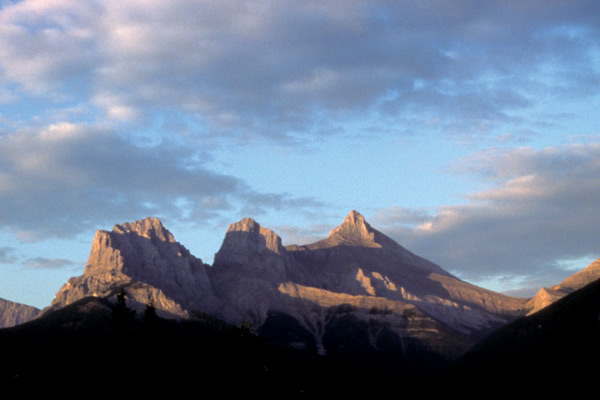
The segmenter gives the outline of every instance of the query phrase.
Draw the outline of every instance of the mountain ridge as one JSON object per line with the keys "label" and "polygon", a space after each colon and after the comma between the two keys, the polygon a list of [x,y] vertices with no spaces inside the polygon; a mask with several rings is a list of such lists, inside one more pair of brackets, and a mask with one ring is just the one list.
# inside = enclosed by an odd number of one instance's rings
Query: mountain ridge
{"label": "mountain ridge", "polygon": [[126,286],[132,307],[141,310],[151,299],[162,315],[184,319],[192,318],[198,312],[209,314],[235,325],[249,322],[266,335],[266,328],[276,316],[285,315],[295,320],[295,332],[306,340],[294,342],[296,346],[316,348],[324,354],[334,351],[327,339],[340,326],[331,323],[342,315],[363,332],[364,346],[374,351],[385,335],[395,337],[397,341],[417,341],[423,349],[434,349],[445,356],[454,356],[461,351],[452,341],[445,342],[444,337],[452,337],[455,343],[471,343],[488,332],[521,314],[526,306],[525,299],[514,298],[493,292],[462,281],[428,260],[414,254],[368,224],[360,213],[352,209],[339,226],[331,230],[327,238],[305,246],[283,246],[281,238],[274,232],[248,217],[230,225],[212,266],[203,263],[180,244],[158,219],[152,218],[116,225],[110,231],[100,230],[95,234],[90,253],[83,275],[72,278],[59,290],[47,312],[73,302],[85,296],[113,297],[118,287]]}
{"label": "mountain ridge", "polygon": [[598,339],[600,332],[600,279],[596,279],[563,296],[542,309],[507,324],[480,341],[459,358],[449,370],[449,377],[453,379],[467,377],[485,382],[491,385],[497,385],[501,382],[518,382],[532,386],[537,394],[545,388],[530,384],[538,380],[575,383],[580,387],[590,387],[595,384],[597,375],[596,361],[600,355],[600,346]]}
{"label": "mountain ridge", "polygon": [[207,314],[233,325],[251,324],[262,335],[294,347],[313,350],[322,355],[349,353],[357,348],[370,354],[397,353],[399,359],[409,364],[422,359],[450,360],[456,357],[493,330],[533,310],[536,306],[531,299],[513,297],[482,288],[461,280],[430,261],[411,252],[370,225],[360,213],[352,209],[340,224],[331,230],[325,239],[306,245],[283,245],[280,236],[249,217],[230,224],[212,265],[205,264],[180,244],[158,219],[151,218],[115,225],[111,231],[100,230],[95,234],[84,274],[70,279],[57,293],[51,305],[42,314],[65,306],[87,296],[115,299],[118,288],[125,288],[130,306],[141,311],[151,300],[161,316],[189,321],[199,314]]}
{"label": "mountain ridge", "polygon": [[582,288],[591,282],[600,279],[600,257],[590,263],[584,268],[566,278],[558,284],[548,287],[541,287],[529,301],[529,306],[532,310],[527,314],[530,315],[541,310],[565,296],[574,292]]}
{"label": "mountain ridge", "polygon": [[[85,328],[100,338],[111,329],[106,320],[120,293],[126,293],[127,306],[136,311],[138,328],[149,305],[174,329],[169,340],[180,341],[182,357],[190,344],[198,343],[198,339],[189,336],[183,341],[179,333],[188,324],[205,323],[208,318],[244,330],[248,327],[273,348],[290,350],[308,361],[302,372],[327,359],[347,367],[340,377],[345,379],[352,370],[361,380],[367,371],[374,377],[388,376],[449,378],[455,383],[453,373],[466,370],[496,382],[493,377],[485,376],[491,362],[479,362],[476,354],[504,354],[503,346],[511,347],[515,328],[531,314],[536,318],[553,309],[539,302],[554,303],[568,291],[580,292],[576,287],[597,276],[600,259],[557,285],[541,289],[538,297],[521,298],[504,295],[462,281],[435,264],[411,252],[371,226],[358,211],[352,210],[340,225],[331,230],[325,239],[303,246],[283,246],[280,236],[249,217],[230,224],[212,266],[193,256],[155,217],[114,225],[111,231],[99,230],[94,236],[84,274],[69,279],[57,293],[53,302],[30,322],[15,327],[23,330],[3,332],[8,341],[2,343],[16,361],[21,359],[21,350],[37,355],[39,347],[28,349],[47,333],[57,330],[79,341],[66,347],[75,354],[89,342],[87,333],[80,338],[79,330]],[[528,325],[527,331],[536,335],[556,323],[546,320]],[[520,362],[519,353],[493,368],[499,372]],[[51,359],[43,359],[43,367],[27,367],[19,360],[16,369],[44,372]],[[139,330],[129,339],[133,345],[146,330]],[[291,356],[281,371],[287,371],[296,356]],[[53,348],[55,336],[42,340]],[[143,360],[154,362],[150,348]],[[12,376],[13,366],[5,364],[4,369]],[[536,361],[526,354],[527,366]],[[79,370],[65,360],[64,367]],[[172,362],[168,345],[165,341],[167,357]],[[187,377],[194,374],[178,366]],[[257,375],[263,380],[266,376],[264,370]],[[15,332],[27,332],[28,339]],[[107,351],[114,352],[114,346],[110,343]],[[459,369],[451,369],[457,359]],[[239,354],[230,359],[245,359]],[[569,351],[568,343],[560,351]],[[245,375],[245,366],[237,372]],[[226,371],[228,361],[222,363]]]}

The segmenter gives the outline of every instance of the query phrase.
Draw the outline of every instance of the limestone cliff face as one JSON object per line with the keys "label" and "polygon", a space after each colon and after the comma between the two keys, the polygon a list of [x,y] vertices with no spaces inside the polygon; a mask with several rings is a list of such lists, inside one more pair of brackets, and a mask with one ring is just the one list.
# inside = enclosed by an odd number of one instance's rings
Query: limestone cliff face
{"label": "limestone cliff face", "polygon": [[105,297],[113,294],[119,286],[133,284],[128,292],[131,300],[145,305],[151,296],[159,308],[169,313],[187,317],[187,310],[198,302],[211,300],[212,293],[205,265],[174,239],[171,233],[165,229],[160,221],[154,218],[147,218],[139,221],[114,226],[111,232],[102,230],[96,232],[83,275],[70,279],[55,296],[50,308],[60,307],[73,302],[85,296],[96,296]]}
{"label": "limestone cliff face", "polygon": [[7,328],[27,322],[35,318],[41,310],[34,307],[10,301],[0,298],[0,328]]}
{"label": "limestone cliff face", "polygon": [[209,271],[210,280],[218,296],[221,300],[221,307],[218,311],[218,316],[230,322],[237,324],[244,322],[250,322],[257,326],[261,325],[266,319],[268,312],[281,306],[281,296],[277,289],[280,283],[285,281],[290,264],[286,249],[282,244],[281,238],[272,231],[263,227],[255,221],[249,218],[245,218],[238,222],[231,224],[228,229],[221,247],[215,256],[213,266]]}
{"label": "limestone cliff face", "polygon": [[283,273],[286,250],[282,243],[281,238],[272,231],[261,226],[255,221],[249,218],[245,218],[237,223],[231,224],[227,230],[226,235],[221,247],[214,257],[214,266],[226,268],[232,266],[252,268],[256,273],[273,274]]}
{"label": "limestone cliff face", "polygon": [[[325,239],[309,245],[284,247],[278,235],[248,217],[230,225],[212,267],[205,265],[174,239],[171,233],[155,217],[114,226],[112,231],[101,230],[96,233],[83,276],[71,278],[56,295],[51,308],[61,307],[85,296],[108,296],[114,294],[118,287],[129,284],[129,298],[143,305],[151,296],[160,309],[173,315],[187,317],[195,311],[207,312],[233,323],[249,321],[258,326],[264,323],[270,312],[286,313],[306,322],[307,330],[322,323],[304,314],[307,304],[338,304],[338,299],[353,295],[353,303],[372,304],[394,302],[392,308],[416,307],[420,312],[465,334],[486,329],[504,322],[507,316],[517,313],[524,307],[523,301],[482,289],[459,280],[433,263],[412,253],[369,225],[361,214],[353,210]],[[307,297],[290,294],[305,293]]]}
{"label": "limestone cliff face", "polygon": [[317,287],[332,292],[357,296],[381,298],[413,305],[423,313],[463,333],[486,330],[502,324],[525,309],[525,300],[496,293],[465,282],[453,276],[437,265],[408,251],[390,238],[370,226],[358,212],[352,210],[340,225],[331,231],[326,239],[306,246],[288,246],[288,253],[294,261],[294,282],[307,286]]}
{"label": "limestone cliff face", "polygon": [[259,326],[265,323],[270,311],[293,315],[312,334],[319,336],[317,327],[323,325],[323,315],[310,311],[313,304],[341,306],[345,300],[351,304],[363,304],[362,309],[366,310],[379,305],[398,310],[410,308],[463,334],[468,335],[497,327],[524,311],[526,299],[514,298],[480,288],[462,281],[435,264],[412,253],[369,225],[361,214],[352,210],[340,225],[331,231],[326,239],[304,246],[282,246],[280,237],[248,217],[229,226],[221,248],[215,257],[215,264],[209,271],[209,277],[217,295],[222,301],[221,317],[233,321],[250,321]]}

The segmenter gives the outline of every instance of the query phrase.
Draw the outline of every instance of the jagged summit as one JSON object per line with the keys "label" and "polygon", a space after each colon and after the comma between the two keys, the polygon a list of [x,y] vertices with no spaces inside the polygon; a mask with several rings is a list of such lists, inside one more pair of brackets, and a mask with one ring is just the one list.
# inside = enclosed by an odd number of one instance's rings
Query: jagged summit
{"label": "jagged summit", "polygon": [[90,295],[102,297],[110,296],[116,287],[124,285],[138,284],[137,289],[129,288],[129,296],[142,304],[151,296],[159,307],[174,315],[187,316],[186,311],[181,309],[178,304],[182,302],[190,304],[210,296],[210,286],[202,260],[193,256],[185,247],[176,241],[172,235],[157,218],[150,217],[136,221],[115,225],[111,231],[98,230],[95,234],[83,275],[69,279],[55,296],[50,308],[58,308]]}
{"label": "jagged summit", "polygon": [[249,232],[260,232],[260,228],[261,228],[260,224],[251,218],[246,217],[238,222],[230,224],[226,232],[240,231]]}
{"label": "jagged summit", "polygon": [[142,237],[150,239],[152,238],[156,238],[162,241],[169,242],[175,242],[173,235],[165,228],[160,220],[154,217],[147,217],[147,218],[138,220],[133,222],[129,222],[113,226],[112,232],[126,234],[135,234]]}
{"label": "jagged summit", "polygon": [[316,242],[305,247],[312,249],[325,248],[339,246],[351,246],[373,248],[384,248],[396,251],[405,252],[406,250],[400,246],[397,242],[375,229],[367,222],[363,215],[355,210],[351,210],[340,225],[330,231],[326,239]]}
{"label": "jagged summit", "polygon": [[376,244],[375,239],[375,231],[366,221],[364,217],[358,212],[352,209],[344,219],[341,225],[330,231],[328,238],[336,238],[340,243],[355,244],[372,245]]}
{"label": "jagged summit", "polygon": [[234,324],[250,321],[254,326],[277,335],[285,342],[299,343],[323,354],[336,351],[338,329],[335,322],[339,311],[352,313],[351,319],[361,333],[370,332],[362,339],[368,348],[391,335],[399,342],[416,340],[444,347],[443,353],[454,351],[453,335],[470,337],[504,322],[523,309],[525,300],[514,299],[473,286],[456,278],[434,263],[414,254],[371,226],[359,212],[351,210],[339,225],[323,240],[309,245],[284,247],[280,237],[251,218],[245,218],[229,225],[212,267],[203,263],[180,244],[158,219],[152,217],[113,226],[112,231],[97,230],[83,275],[69,279],[56,295],[50,309],[58,309],[89,295],[112,299],[119,287],[126,286],[128,298],[140,311],[151,298],[157,309],[167,315],[180,318],[191,318],[198,313],[204,313]]}
{"label": "jagged summit", "polygon": [[263,227],[253,219],[249,218],[244,218],[238,222],[230,224],[226,232],[225,238],[219,250],[215,255],[215,265],[232,264],[244,264],[254,257],[283,254],[286,250],[282,243],[281,238],[271,230]]}

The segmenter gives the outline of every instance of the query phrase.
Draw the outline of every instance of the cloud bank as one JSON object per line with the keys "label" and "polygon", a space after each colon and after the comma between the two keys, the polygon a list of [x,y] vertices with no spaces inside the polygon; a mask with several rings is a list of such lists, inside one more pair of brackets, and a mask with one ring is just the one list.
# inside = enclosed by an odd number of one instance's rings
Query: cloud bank
{"label": "cloud bank", "polygon": [[72,237],[87,229],[94,229],[97,225],[142,218],[150,215],[161,216],[180,221],[198,222],[215,217],[220,211],[237,209],[241,207],[253,207],[256,213],[263,207],[277,208],[284,207],[316,207],[318,203],[310,199],[297,198],[284,194],[257,193],[235,177],[216,173],[205,167],[197,152],[181,146],[164,143],[144,147],[135,145],[112,132],[101,131],[85,125],[62,123],[31,131],[21,131],[0,137],[0,217],[3,227],[13,230],[22,241],[35,240],[47,237]]}
{"label": "cloud bank", "polygon": [[320,133],[344,126],[359,113],[360,118],[370,118],[370,123],[435,119],[444,129],[488,131],[502,122],[520,122],[518,109],[535,106],[540,97],[595,94],[600,82],[595,55],[597,51],[600,5],[593,1],[494,2],[392,1],[347,2],[343,1],[236,1],[200,2],[189,0],[162,2],[140,0],[124,2],[108,0],[83,2],[62,0],[26,1],[5,4],[0,13],[0,67],[4,92],[15,97],[30,93],[57,101],[88,102],[114,121],[147,118],[176,109],[188,114],[200,128],[222,134],[254,134],[273,138],[294,134]]}
{"label": "cloud bank", "polygon": [[397,209],[381,210],[375,220],[384,225],[384,230],[414,251],[440,263],[444,268],[458,273],[468,280],[481,280],[507,277],[508,281],[540,279],[557,283],[565,276],[565,266],[562,262],[600,256],[598,248],[598,237],[600,222],[600,144],[588,144],[545,148],[540,151],[528,148],[480,153],[462,161],[460,169],[478,173],[490,181],[490,188],[468,196],[468,204],[444,206],[429,215],[419,212],[416,219],[410,210]]}

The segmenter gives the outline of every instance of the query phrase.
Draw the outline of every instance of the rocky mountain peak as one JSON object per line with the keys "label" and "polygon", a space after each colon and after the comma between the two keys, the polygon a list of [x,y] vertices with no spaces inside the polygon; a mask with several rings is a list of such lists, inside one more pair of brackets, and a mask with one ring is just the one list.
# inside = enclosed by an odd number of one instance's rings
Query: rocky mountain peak
{"label": "rocky mountain peak", "polygon": [[529,314],[532,314],[544,308],[570,293],[580,289],[594,281],[600,279],[600,257],[587,266],[587,267],[568,277],[558,284],[548,288],[542,288],[529,300],[529,304],[532,308]]}
{"label": "rocky mountain peak", "polygon": [[311,245],[315,248],[337,246],[343,245],[376,248],[386,248],[390,250],[405,252],[405,250],[398,243],[372,227],[360,213],[352,209],[340,225],[331,231],[326,239]]}
{"label": "rocky mountain peak", "polygon": [[155,238],[164,242],[175,242],[173,235],[169,232],[157,218],[151,217],[114,226],[112,230],[113,232],[123,234],[132,234],[149,239]]}
{"label": "rocky mountain peak", "polygon": [[351,210],[340,225],[330,232],[327,238],[329,240],[335,240],[338,244],[357,245],[371,247],[381,247],[376,241],[376,231],[368,224],[363,216],[355,210]]}
{"label": "rocky mountain peak", "polygon": [[[111,231],[99,230],[95,234],[83,275],[69,279],[56,295],[50,307],[61,307],[85,296],[108,296],[118,285],[128,285],[134,282],[154,288],[153,296],[157,302],[164,302],[160,306],[175,315],[183,315],[172,305],[160,299],[166,296],[177,302],[190,302],[210,295],[210,289],[204,265],[200,259],[195,257],[182,245],[175,240],[173,236],[158,219],[150,217],[141,220],[115,225]],[[129,295],[142,304],[146,301],[150,292],[144,288],[135,293],[134,289],[130,289]]]}
{"label": "rocky mountain peak", "polygon": [[238,222],[231,224],[227,230],[225,238],[220,249],[215,256],[215,265],[224,264],[247,264],[249,259],[259,255],[263,256],[270,255],[279,255],[286,252],[281,239],[278,235],[269,229],[263,227],[253,219],[249,218],[244,218]]}
{"label": "rocky mountain peak", "polygon": [[251,218],[245,217],[238,222],[230,224],[226,232],[226,233],[233,232],[242,231],[240,232],[260,233],[261,225]]}

